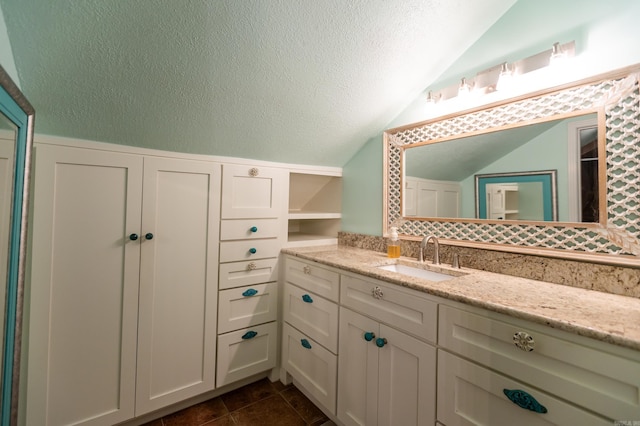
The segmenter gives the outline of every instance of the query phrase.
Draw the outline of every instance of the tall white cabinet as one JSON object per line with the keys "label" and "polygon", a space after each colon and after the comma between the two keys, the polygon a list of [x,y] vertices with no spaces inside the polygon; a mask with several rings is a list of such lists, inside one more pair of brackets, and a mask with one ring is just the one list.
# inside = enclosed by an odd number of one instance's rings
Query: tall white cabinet
{"label": "tall white cabinet", "polygon": [[163,159],[86,149],[38,145],[36,153],[32,255],[30,302],[29,344],[26,425],[53,425],[76,424],[111,425],[214,388],[215,352],[217,260],[220,166],[214,163]]}

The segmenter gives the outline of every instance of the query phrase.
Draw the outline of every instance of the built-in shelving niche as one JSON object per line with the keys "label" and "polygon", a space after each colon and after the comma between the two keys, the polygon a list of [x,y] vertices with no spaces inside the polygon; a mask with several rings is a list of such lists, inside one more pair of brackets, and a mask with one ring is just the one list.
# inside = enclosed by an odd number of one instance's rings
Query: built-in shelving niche
{"label": "built-in shelving niche", "polygon": [[336,244],[341,225],[342,178],[340,174],[330,173],[325,174],[313,173],[297,173],[291,172],[289,186],[288,246],[322,245],[329,244]]}

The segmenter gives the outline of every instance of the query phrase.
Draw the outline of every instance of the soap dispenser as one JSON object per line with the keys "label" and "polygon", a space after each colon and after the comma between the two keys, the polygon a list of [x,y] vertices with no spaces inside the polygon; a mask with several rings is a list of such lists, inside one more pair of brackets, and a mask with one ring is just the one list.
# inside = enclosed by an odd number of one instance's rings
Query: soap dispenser
{"label": "soap dispenser", "polygon": [[389,237],[387,244],[388,258],[400,258],[400,247],[398,238],[397,227],[391,227]]}

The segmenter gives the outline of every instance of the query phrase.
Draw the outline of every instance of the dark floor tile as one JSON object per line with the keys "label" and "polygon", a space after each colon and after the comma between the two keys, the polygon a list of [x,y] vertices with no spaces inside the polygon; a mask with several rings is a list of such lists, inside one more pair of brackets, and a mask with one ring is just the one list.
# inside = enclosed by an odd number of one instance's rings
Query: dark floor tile
{"label": "dark floor tile", "polygon": [[236,424],[233,420],[230,415],[226,415],[210,422],[206,423],[201,426],[235,426]]}
{"label": "dark floor tile", "polygon": [[281,392],[282,397],[286,400],[305,421],[309,424],[314,424],[317,422],[327,421],[328,419],[321,410],[310,401],[301,391],[294,387],[292,387]]}
{"label": "dark floor tile", "polygon": [[160,419],[156,419],[156,420],[143,424],[142,426],[163,426],[162,420]]}
{"label": "dark floor tile", "polygon": [[231,415],[237,426],[253,426],[257,425],[266,426],[306,426],[307,424],[281,396],[282,395],[275,395],[259,401],[237,411],[232,412]]}
{"label": "dark floor tile", "polygon": [[259,381],[222,395],[221,397],[224,403],[230,412],[237,410],[250,404],[273,395],[277,393],[274,387],[269,380],[265,378]]}
{"label": "dark floor tile", "polygon": [[222,417],[228,414],[229,412],[222,401],[220,397],[218,397],[190,407],[167,416],[163,418],[164,426],[172,426],[176,425],[185,426],[198,426],[211,421]]}
{"label": "dark floor tile", "polygon": [[294,386],[292,384],[286,385],[281,382],[282,381],[276,380],[278,381],[272,382],[272,385],[277,393]]}

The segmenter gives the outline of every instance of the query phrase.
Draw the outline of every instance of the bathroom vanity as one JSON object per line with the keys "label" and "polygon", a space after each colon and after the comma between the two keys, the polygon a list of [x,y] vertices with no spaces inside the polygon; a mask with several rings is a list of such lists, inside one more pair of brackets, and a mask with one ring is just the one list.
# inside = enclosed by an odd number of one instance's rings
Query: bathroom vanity
{"label": "bathroom vanity", "polygon": [[[282,366],[306,394],[344,425],[427,424],[461,425],[466,424],[558,424],[611,425],[613,421],[640,419],[640,300],[549,283],[462,268],[421,264],[409,258],[389,259],[382,253],[344,246],[285,249],[284,272],[285,291]],[[437,282],[378,268],[395,262],[448,275],[450,279]]]}

